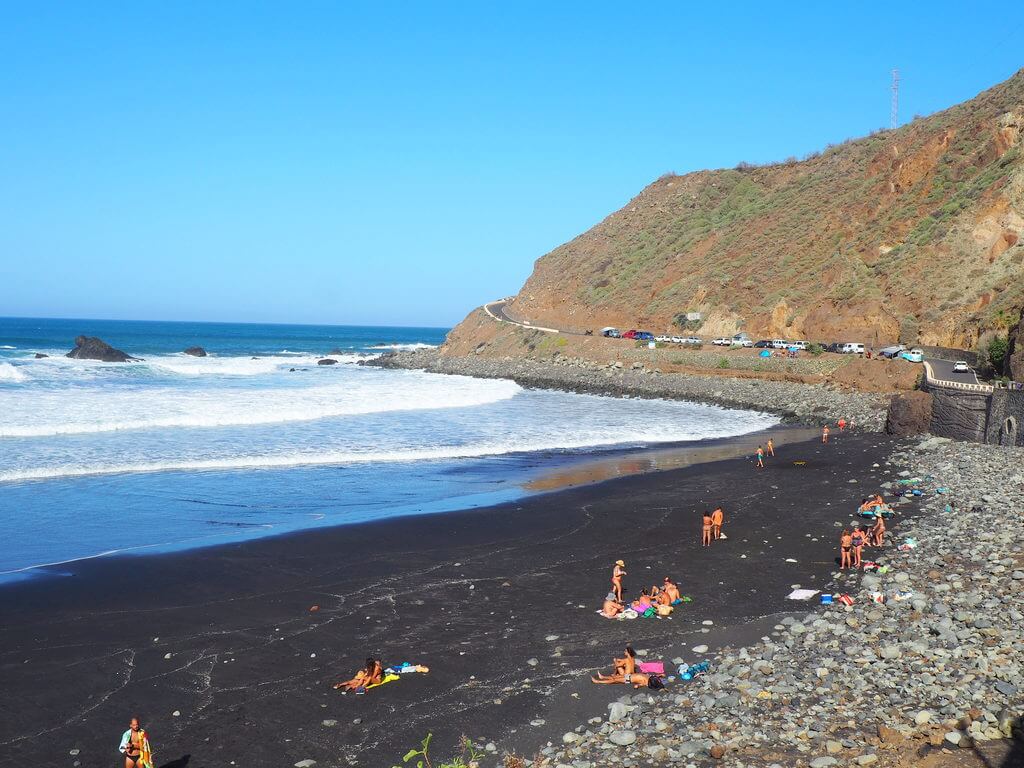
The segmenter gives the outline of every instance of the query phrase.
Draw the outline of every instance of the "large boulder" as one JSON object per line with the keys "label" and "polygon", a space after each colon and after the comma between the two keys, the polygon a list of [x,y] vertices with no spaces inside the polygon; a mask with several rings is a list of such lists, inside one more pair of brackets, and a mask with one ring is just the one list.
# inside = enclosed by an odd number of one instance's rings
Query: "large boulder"
{"label": "large boulder", "polygon": [[136,361],[140,359],[131,356],[126,353],[111,346],[99,338],[81,335],[75,338],[75,348],[65,355],[70,358],[96,360],[106,362],[119,362]]}
{"label": "large boulder", "polygon": [[206,357],[207,353],[203,347],[199,346],[194,346],[188,348],[184,350],[184,354],[186,355],[198,357]]}
{"label": "large boulder", "polygon": [[1008,347],[1004,361],[1004,369],[1002,373],[1016,381],[1024,381],[1024,311],[1022,311],[1021,320],[1010,330],[1008,341]]}
{"label": "large boulder", "polygon": [[338,363],[338,361],[330,358],[325,358],[317,361],[317,365],[322,366],[327,366],[334,365]]}
{"label": "large boulder", "polygon": [[929,433],[932,413],[932,394],[920,390],[893,395],[887,414],[885,433],[899,437],[910,437]]}

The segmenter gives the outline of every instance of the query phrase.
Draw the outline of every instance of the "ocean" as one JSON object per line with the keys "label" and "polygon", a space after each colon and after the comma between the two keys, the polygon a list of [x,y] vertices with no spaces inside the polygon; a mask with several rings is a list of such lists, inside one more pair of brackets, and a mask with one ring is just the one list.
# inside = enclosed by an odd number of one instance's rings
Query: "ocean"
{"label": "ocean", "polygon": [[[682,402],[624,399],[525,389],[512,382],[381,369],[357,364],[386,351],[439,345],[448,329],[417,328],[0,318],[0,532],[0,583],[40,573],[61,574],[60,565],[88,557],[159,552],[396,516],[432,513],[510,501],[530,493],[540,475],[598,452],[724,437],[752,432],[778,423],[774,416]],[[103,363],[65,358],[78,334],[97,336],[143,361],[129,363]],[[189,357],[181,351],[195,344],[206,348],[209,357]],[[336,366],[316,365],[324,355],[337,360]]]}

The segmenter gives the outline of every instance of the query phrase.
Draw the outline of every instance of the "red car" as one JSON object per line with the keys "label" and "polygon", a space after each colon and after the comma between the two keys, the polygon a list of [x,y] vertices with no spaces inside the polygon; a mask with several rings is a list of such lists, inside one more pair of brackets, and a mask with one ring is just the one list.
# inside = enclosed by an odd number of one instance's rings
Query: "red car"
{"label": "red car", "polygon": [[622,338],[627,339],[634,339],[639,335],[639,331],[632,329],[622,334]]}

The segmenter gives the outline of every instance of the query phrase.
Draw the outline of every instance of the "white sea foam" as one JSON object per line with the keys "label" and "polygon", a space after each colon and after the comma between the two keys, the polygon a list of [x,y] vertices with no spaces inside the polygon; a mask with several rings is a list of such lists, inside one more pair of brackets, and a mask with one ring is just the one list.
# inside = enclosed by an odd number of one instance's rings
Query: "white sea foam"
{"label": "white sea foam", "polygon": [[761,429],[777,421],[772,417],[761,414],[749,414],[753,417],[741,428],[724,429],[709,424],[689,430],[668,424],[654,424],[633,429],[587,432],[570,437],[555,431],[525,440],[515,437],[459,446],[443,446],[386,450],[375,450],[369,447],[355,450],[305,451],[266,455],[253,454],[214,458],[83,465],[65,465],[0,471],[0,482],[11,482],[100,475],[178,471],[215,471],[284,468],[304,466],[346,466],[354,464],[407,462],[474,458],[543,451],[594,448],[624,444],[652,444],[740,434]]}
{"label": "white sea foam", "polygon": [[91,386],[72,391],[58,390],[6,393],[0,404],[6,416],[0,426],[0,438],[29,437],[101,433],[128,430],[266,425],[386,412],[462,408],[484,405],[513,397],[521,388],[513,382],[504,380],[485,380],[462,377],[445,377],[443,386],[438,386],[436,378],[422,373],[398,377],[354,368],[348,376],[336,376],[334,371],[319,368],[316,373],[324,383],[307,384],[283,378],[283,385],[264,386],[176,387],[171,386],[112,389]]}
{"label": "white sea foam", "polygon": [[3,361],[0,365],[0,384],[7,383],[18,383],[27,381],[29,377],[18,367]]}
{"label": "white sea foam", "polygon": [[[225,376],[255,376],[269,374],[299,366],[316,366],[318,360],[323,358],[302,353],[289,353],[287,357],[271,356],[192,357],[184,354],[147,358],[148,365],[156,371],[172,373],[187,376],[220,375]],[[355,363],[362,359],[369,359],[367,355],[346,354],[327,356],[341,363]]]}
{"label": "white sea foam", "polygon": [[7,350],[14,350],[18,348],[16,346],[8,345],[0,345],[0,349]]}

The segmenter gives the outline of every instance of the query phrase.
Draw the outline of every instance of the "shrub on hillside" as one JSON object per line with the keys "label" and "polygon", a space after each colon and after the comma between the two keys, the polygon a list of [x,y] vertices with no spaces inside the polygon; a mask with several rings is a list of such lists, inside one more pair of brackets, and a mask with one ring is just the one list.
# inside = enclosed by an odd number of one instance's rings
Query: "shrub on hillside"
{"label": "shrub on hillside", "polygon": [[718,359],[717,368],[722,369],[728,369],[730,366],[730,361],[726,358],[723,357]]}
{"label": "shrub on hillside", "polygon": [[808,347],[806,351],[813,356],[817,357],[821,355],[825,351],[823,345],[816,343],[811,343]]}
{"label": "shrub on hillside", "polygon": [[1008,339],[1004,336],[996,336],[990,340],[986,350],[987,357],[994,371],[999,372],[1003,370],[1004,363],[1006,354],[1008,350]]}

